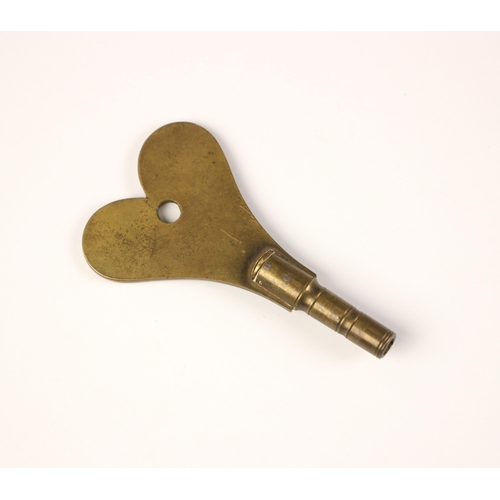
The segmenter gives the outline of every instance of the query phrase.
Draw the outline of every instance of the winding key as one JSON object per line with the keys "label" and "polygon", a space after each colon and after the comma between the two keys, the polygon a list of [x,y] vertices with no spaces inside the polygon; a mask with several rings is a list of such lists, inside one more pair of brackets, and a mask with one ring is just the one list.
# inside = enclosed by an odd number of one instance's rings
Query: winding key
{"label": "winding key", "polygon": [[[211,280],[234,285],[258,294],[290,310],[303,311],[377,357],[382,359],[395,341],[395,333],[356,309],[319,284],[314,273],[293,258],[269,236],[253,215],[240,194],[224,154],[214,137],[203,128],[191,123],[173,123],[157,130],[147,139],[139,155],[139,177],[147,197],[119,200],[105,206],[96,212],[87,223],[83,236],[83,250],[89,264],[97,273],[112,280],[127,281],[186,278]],[[165,203],[176,203],[182,213],[176,222],[164,222],[158,214]]]}

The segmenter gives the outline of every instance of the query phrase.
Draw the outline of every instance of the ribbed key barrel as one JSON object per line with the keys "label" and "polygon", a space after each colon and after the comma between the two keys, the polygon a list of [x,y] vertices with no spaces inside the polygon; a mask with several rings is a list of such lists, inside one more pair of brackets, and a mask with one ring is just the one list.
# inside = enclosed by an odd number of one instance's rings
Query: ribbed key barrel
{"label": "ribbed key barrel", "polygon": [[315,276],[296,266],[274,252],[268,252],[256,265],[253,275],[253,281],[291,310],[295,309],[303,311],[372,354],[378,358],[384,357],[392,345],[396,337],[395,333],[361,312],[319,284]]}
{"label": "ribbed key barrel", "polygon": [[[385,327],[367,315],[362,313],[346,302],[325,288],[321,286],[322,290],[316,297],[311,306],[306,312],[312,317],[344,336],[349,340],[379,358],[384,357],[391,347],[396,337],[395,333]],[[297,306],[297,309],[301,309],[302,300]],[[301,298],[305,299],[304,294]]]}

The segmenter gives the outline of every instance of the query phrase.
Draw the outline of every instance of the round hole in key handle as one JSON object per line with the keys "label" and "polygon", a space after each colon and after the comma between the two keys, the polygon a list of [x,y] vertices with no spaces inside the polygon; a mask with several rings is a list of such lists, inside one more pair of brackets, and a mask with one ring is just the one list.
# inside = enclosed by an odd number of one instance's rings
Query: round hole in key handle
{"label": "round hole in key handle", "polygon": [[159,206],[157,211],[159,219],[163,222],[168,223],[173,223],[177,221],[181,215],[181,211],[179,206],[176,202],[172,201],[163,201]]}

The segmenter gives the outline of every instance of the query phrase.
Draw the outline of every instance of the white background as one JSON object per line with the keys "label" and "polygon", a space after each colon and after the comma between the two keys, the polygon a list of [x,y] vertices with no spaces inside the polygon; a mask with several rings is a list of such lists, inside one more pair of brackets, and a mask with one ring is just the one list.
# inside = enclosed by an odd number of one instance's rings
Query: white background
{"label": "white background", "polygon": [[[131,466],[268,467],[407,466],[499,466],[500,300],[500,34],[83,34],[0,34],[0,405],[0,466]],[[321,283],[397,332],[398,339],[385,359],[379,361],[304,314],[288,312],[253,294],[220,284],[197,281],[171,281],[123,284],[102,279],[87,266],[80,245],[85,222],[101,206],[117,199],[144,196],[137,175],[137,156],[144,141],[157,127],[180,120],[198,123],[214,134],[226,154],[242,194],[259,221],[284,248],[317,273]]]}

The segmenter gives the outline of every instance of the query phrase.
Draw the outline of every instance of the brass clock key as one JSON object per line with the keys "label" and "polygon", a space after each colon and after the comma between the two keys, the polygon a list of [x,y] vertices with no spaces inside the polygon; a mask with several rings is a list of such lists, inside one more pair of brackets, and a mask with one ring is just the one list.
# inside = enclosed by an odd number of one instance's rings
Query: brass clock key
{"label": "brass clock key", "polygon": [[[83,249],[89,265],[98,273],[107,278],[120,281],[133,281],[184,278],[205,279],[234,285],[256,293],[292,311],[296,309],[303,311],[379,358],[386,354],[395,340],[395,333],[356,309],[319,284],[315,274],[293,258],[270,237],[253,215],[240,194],[224,154],[213,136],[203,128],[191,123],[173,123],[156,130],[146,141],[139,155],[139,176],[147,197],[121,200],[108,204],[96,212],[87,223],[83,236]],[[178,205],[182,215],[174,222],[164,222],[159,215],[159,210],[168,201]]]}

